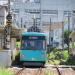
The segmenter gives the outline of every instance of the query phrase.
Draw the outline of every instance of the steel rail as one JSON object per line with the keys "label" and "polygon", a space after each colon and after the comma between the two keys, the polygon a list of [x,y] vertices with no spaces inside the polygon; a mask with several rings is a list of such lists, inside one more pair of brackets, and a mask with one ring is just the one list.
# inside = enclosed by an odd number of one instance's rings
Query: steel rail
{"label": "steel rail", "polygon": [[15,75],[18,75],[22,73],[23,71],[24,69],[25,71],[25,67],[23,68],[16,73]]}
{"label": "steel rail", "polygon": [[41,66],[36,73],[35,75],[41,75],[42,71],[42,70]]}

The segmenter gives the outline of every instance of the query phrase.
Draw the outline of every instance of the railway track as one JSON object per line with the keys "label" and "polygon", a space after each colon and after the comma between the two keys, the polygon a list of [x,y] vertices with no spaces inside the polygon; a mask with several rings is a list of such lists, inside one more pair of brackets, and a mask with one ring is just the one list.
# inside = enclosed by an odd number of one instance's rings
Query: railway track
{"label": "railway track", "polygon": [[[74,68],[73,70],[74,66],[70,66],[62,65],[48,65],[44,68],[39,67],[41,68],[29,68],[25,67],[21,68],[17,67],[17,69],[15,68],[13,69],[15,74],[16,75],[75,75],[75,71]],[[48,73],[47,74],[45,73],[47,70]],[[52,70],[53,74],[50,73]],[[16,71],[15,72],[15,70],[16,70]],[[51,74],[48,74],[49,73]]]}
{"label": "railway track", "polygon": [[58,68],[58,75],[75,75],[75,71],[71,68]]}
{"label": "railway track", "polygon": [[56,69],[58,73],[58,75],[62,75],[58,67],[56,67]]}
{"label": "railway track", "polygon": [[[27,70],[27,68],[23,67],[25,68],[20,69],[15,75],[26,75],[24,74],[29,75],[30,75],[32,73],[32,75],[42,75],[42,73],[43,71],[41,67],[36,70],[34,70],[34,72],[30,72],[33,70]],[[30,74],[28,74],[29,72]]]}
{"label": "railway track", "polygon": [[17,75],[21,74],[24,69],[25,71],[25,67],[23,68],[16,73],[15,75]]}
{"label": "railway track", "polygon": [[41,75],[42,71],[42,68],[39,68],[35,75]]}
{"label": "railway track", "polygon": [[[52,68],[55,69],[55,71],[53,71],[55,74],[52,75],[75,75],[75,70],[72,67],[66,67],[66,66],[62,67],[61,66],[53,66]],[[55,72],[55,71],[57,71]],[[56,74],[57,73],[57,74]]]}
{"label": "railway track", "polygon": [[46,68],[47,68],[53,72],[53,75],[75,75],[75,66],[71,66],[70,64],[70,66],[62,65],[47,65]]}

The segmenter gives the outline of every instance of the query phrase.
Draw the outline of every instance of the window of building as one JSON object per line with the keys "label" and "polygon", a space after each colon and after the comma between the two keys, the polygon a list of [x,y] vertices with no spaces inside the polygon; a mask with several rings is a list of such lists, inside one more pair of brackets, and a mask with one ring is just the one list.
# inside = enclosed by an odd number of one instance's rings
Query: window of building
{"label": "window of building", "polygon": [[21,0],[26,3],[28,2],[33,3],[40,3],[40,0]]}
{"label": "window of building", "polygon": [[35,3],[40,3],[40,0],[34,0]]}
{"label": "window of building", "polygon": [[55,30],[55,36],[58,36],[58,30]]}
{"label": "window of building", "polygon": [[43,10],[43,14],[58,14],[58,10]]}
{"label": "window of building", "polygon": [[51,42],[53,42],[53,37],[51,37]]}
{"label": "window of building", "polygon": [[40,10],[38,9],[25,9],[25,13],[30,13],[35,14],[33,13],[39,14],[40,12]]}
{"label": "window of building", "polygon": [[75,13],[75,10],[73,10],[73,13]]}
{"label": "window of building", "polygon": [[71,11],[64,11],[64,16],[71,16]]}
{"label": "window of building", "polygon": [[19,13],[19,9],[12,9],[13,12],[18,13]]}
{"label": "window of building", "polygon": [[39,3],[40,3],[40,0],[30,0],[30,2]]}

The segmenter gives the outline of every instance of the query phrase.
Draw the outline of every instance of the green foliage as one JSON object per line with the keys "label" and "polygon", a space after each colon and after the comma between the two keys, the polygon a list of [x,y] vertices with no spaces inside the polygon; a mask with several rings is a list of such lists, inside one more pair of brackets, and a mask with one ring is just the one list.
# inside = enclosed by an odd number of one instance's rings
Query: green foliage
{"label": "green foliage", "polygon": [[69,40],[69,35],[70,35],[72,31],[65,30],[64,33],[64,43],[68,45],[68,43],[71,42],[67,40]]}
{"label": "green foliage", "polygon": [[0,68],[0,75],[14,75],[14,73],[13,72],[9,70],[4,68]]}
{"label": "green foliage", "polygon": [[53,52],[52,51],[49,55],[48,53],[48,59],[55,59],[55,56]]}
{"label": "green foliage", "polygon": [[55,74],[51,71],[50,70],[46,70],[45,73],[45,75],[53,75]]}
{"label": "green foliage", "polygon": [[72,56],[68,54],[68,50],[63,50],[55,49],[55,48],[51,50],[49,54],[48,52],[48,59],[47,63],[52,64],[60,64],[71,65],[75,65],[75,56]]}
{"label": "green foliage", "polygon": [[64,63],[67,65],[75,65],[75,56],[70,56],[69,59]]}
{"label": "green foliage", "polygon": [[53,47],[48,45],[47,48],[47,53],[49,53],[56,48]]}
{"label": "green foliage", "polygon": [[63,50],[61,50],[55,49],[48,54],[49,63],[52,64],[59,64],[64,61],[65,63],[68,59],[69,55],[68,56],[68,51],[66,50],[61,51]]}
{"label": "green foliage", "polygon": [[61,53],[63,54],[63,59],[66,60],[69,58],[68,52],[69,51],[65,50]]}

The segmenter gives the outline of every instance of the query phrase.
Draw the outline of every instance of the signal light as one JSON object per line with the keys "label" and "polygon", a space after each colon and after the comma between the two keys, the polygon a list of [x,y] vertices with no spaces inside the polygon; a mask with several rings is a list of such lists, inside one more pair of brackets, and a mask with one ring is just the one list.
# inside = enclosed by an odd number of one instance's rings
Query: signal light
{"label": "signal light", "polygon": [[8,20],[7,22],[6,20],[6,25],[11,25],[12,21]]}

